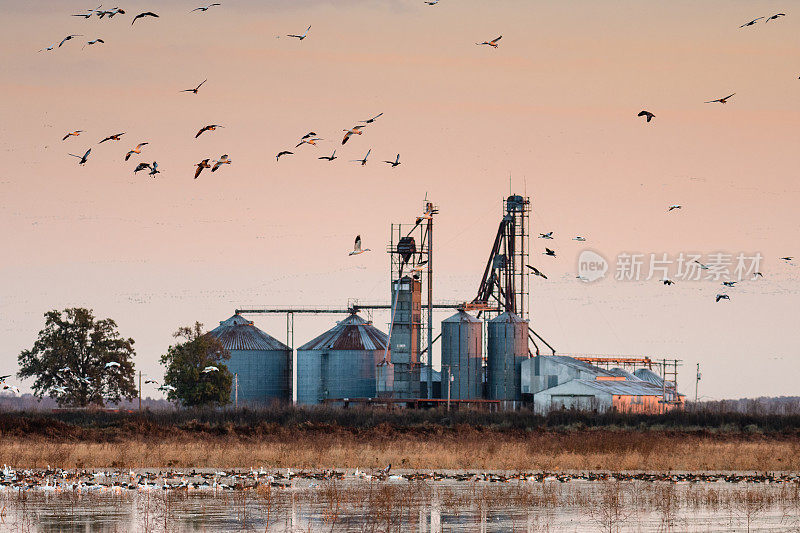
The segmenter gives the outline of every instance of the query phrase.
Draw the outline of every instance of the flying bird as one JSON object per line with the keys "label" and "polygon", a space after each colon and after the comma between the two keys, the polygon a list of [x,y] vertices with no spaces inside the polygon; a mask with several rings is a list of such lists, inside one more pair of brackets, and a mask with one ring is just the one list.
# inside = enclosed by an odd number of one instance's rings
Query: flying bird
{"label": "flying bird", "polygon": [[360,162],[361,166],[365,166],[366,165],[368,156],[370,155],[371,149],[369,149],[363,159],[355,160],[351,160],[351,162]]}
{"label": "flying bird", "polygon": [[82,130],[75,130],[75,131],[67,133],[62,139],[63,142],[65,140],[72,136],[78,136],[84,131]]}
{"label": "flying bird", "polygon": [[2,388],[5,390],[10,390],[16,394],[20,394],[20,389],[17,387],[13,385],[6,385]]}
{"label": "flying bird", "polygon": [[134,173],[138,173],[140,171],[151,168],[151,165],[148,163],[139,163],[135,169],[134,168]]}
{"label": "flying bird", "polygon": [[548,239],[553,239],[553,231],[552,231],[545,233],[541,233],[539,234],[539,238]]}
{"label": "flying bird", "polygon": [[105,366],[106,369],[117,367],[117,368],[121,366],[119,362],[113,361],[106,363]]}
{"label": "flying bird", "polygon": [[98,8],[88,10],[87,13],[83,14],[74,14],[70,16],[78,17],[82,17],[86,19],[90,18],[94,13],[95,11],[99,10],[101,6],[96,7]]}
{"label": "flying bird", "polygon": [[758,20],[760,20],[766,18],[762,16],[752,20],[740,26],[740,28],[742,28],[756,24]]}
{"label": "flying bird", "polygon": [[793,260],[793,256],[787,256],[785,257],[781,257],[781,259],[787,262],[789,262]]}
{"label": "flying bird", "polygon": [[223,128],[224,126],[213,124],[212,125],[208,125],[200,129],[197,133],[195,137],[196,138],[197,138],[203,133],[206,131],[213,131],[217,129],[218,128]]}
{"label": "flying bird", "polygon": [[103,39],[99,38],[92,40],[87,42],[83,47],[94,45],[100,43],[104,44],[105,42]]}
{"label": "flying bird", "polygon": [[53,44],[48,47],[41,49],[37,52],[48,51],[52,51],[56,46],[56,44]]}
{"label": "flying bird", "polygon": [[114,134],[107,137],[98,142],[98,144],[101,144],[105,142],[110,140],[119,141],[122,135],[124,135],[124,131],[123,133]]}
{"label": "flying bird", "polygon": [[492,47],[496,49],[498,46],[498,41],[502,39],[502,35],[490,41],[483,41],[485,42],[476,43],[476,45],[487,45]]}
{"label": "flying bird", "polygon": [[335,154],[336,154],[336,150],[335,148],[333,152],[330,156],[326,156],[318,157],[318,159],[323,159],[328,161],[332,161],[337,158]]}
{"label": "flying bird", "polygon": [[699,265],[702,270],[708,270],[709,268],[708,266],[702,263],[697,260],[694,260],[693,262]]}
{"label": "flying bird", "polygon": [[763,278],[764,277],[762,273],[760,272],[755,272],[752,279],[754,280],[759,276]]}
{"label": "flying bird", "polygon": [[305,139],[317,136],[317,133],[312,131],[310,132],[301,137],[301,140],[305,140]]}
{"label": "flying bird", "polygon": [[219,368],[215,366],[211,365],[207,366],[202,370],[202,373],[207,373],[219,371]]}
{"label": "flying bird", "polygon": [[703,102],[706,103],[714,103],[718,102],[722,104],[726,104],[728,99],[729,99],[737,93],[733,93],[725,97],[709,101]]}
{"label": "flying bird", "polygon": [[723,281],[722,284],[724,286],[730,287],[734,287],[736,281]]}
{"label": "flying bird", "polygon": [[374,122],[375,122],[376,119],[380,117],[385,113],[382,112],[377,115],[369,119],[360,121],[366,124],[370,124]]}
{"label": "flying bird", "polygon": [[145,384],[156,384],[160,383],[156,380],[149,379],[144,381]]}
{"label": "flying bird", "polygon": [[133,20],[131,25],[133,25],[138,19],[150,16],[151,17],[157,18],[160,16],[152,12],[144,12],[135,16]]}
{"label": "flying bird", "polygon": [[157,388],[160,390],[164,392],[172,392],[176,391],[176,387],[169,385],[165,384]]}
{"label": "flying bird", "polygon": [[72,154],[67,154],[74,157],[79,158],[79,165],[83,165],[87,162],[89,154],[90,154],[91,150],[91,148],[87,150],[83,156]]}
{"label": "flying bird", "polygon": [[547,256],[556,257],[556,255],[555,251],[548,248],[545,248],[545,252],[542,253]]}
{"label": "flying bird", "polygon": [[81,34],[73,34],[67,36],[59,43],[58,47],[61,47],[65,42],[74,38],[78,36],[84,36]]}
{"label": "flying bird", "polygon": [[201,86],[208,81],[206,79],[194,88],[192,89],[188,89],[180,91],[178,92],[190,92],[194,94],[198,94],[198,91]]}
{"label": "flying bird", "polygon": [[311,25],[309,25],[309,26],[305,32],[301,35],[288,34],[287,36],[297,38],[301,41],[306,38],[308,32],[311,28]]}
{"label": "flying bird", "polygon": [[204,12],[211,8],[212,7],[217,6],[221,6],[221,3],[213,3],[209,5],[204,7],[198,7],[190,11],[191,12],[198,11]]}
{"label": "flying bird", "polygon": [[211,171],[214,172],[220,168],[223,164],[231,164],[232,160],[230,160],[228,154],[223,154],[219,159],[215,161],[215,165],[211,168]]}
{"label": "flying bird", "polygon": [[127,153],[125,157],[125,161],[128,161],[131,155],[136,154],[141,154],[141,148],[144,146],[149,144],[148,142],[144,142],[139,144],[133,149]]}
{"label": "flying bird", "polygon": [[362,135],[363,132],[360,130],[365,126],[354,126],[354,127],[348,130],[342,130],[346,132],[346,133],[342,141],[342,145],[344,145],[352,135]]}
{"label": "flying bird", "polygon": [[771,16],[767,18],[768,19],[764,22],[769,22],[770,20],[774,20],[779,18],[785,16],[785,13],[778,13],[776,14]]}
{"label": "flying bird", "polygon": [[355,239],[354,245],[354,249],[348,254],[351,256],[356,255],[370,251],[372,251],[368,248],[362,249],[362,243],[361,236],[357,235]]}
{"label": "flying bird", "polygon": [[68,367],[64,367],[60,369],[58,369],[58,372],[63,373],[70,373],[71,371],[72,370]]}
{"label": "flying bird", "polygon": [[96,13],[100,19],[107,15],[112,18],[117,14],[125,14],[124,10],[118,7],[116,7],[111,10],[100,10],[96,11]]}
{"label": "flying bird", "polygon": [[315,137],[305,137],[300,140],[300,142],[296,145],[295,149],[296,148],[304,144],[308,144],[311,145],[316,146],[316,142],[323,139]]}
{"label": "flying bird", "polygon": [[197,169],[194,176],[194,179],[197,179],[203,169],[210,168],[212,167],[209,163],[210,158],[207,158],[196,164]]}
{"label": "flying bird", "polygon": [[577,236],[573,238],[573,240],[582,242],[586,241],[586,238],[581,236]]}
{"label": "flying bird", "polygon": [[4,383],[5,379],[6,379],[12,376],[10,375],[3,375],[5,376],[0,376],[0,383]]}
{"label": "flying bird", "polygon": [[526,265],[526,267],[530,269],[534,275],[541,277],[544,279],[548,279],[547,276],[535,267],[530,265]]}
{"label": "flying bird", "polygon": [[287,155],[291,155],[294,153],[290,151],[280,151],[276,156],[276,161],[278,161],[282,156]]}
{"label": "flying bird", "polygon": [[432,6],[438,4],[439,0],[426,0],[423,2],[427,5]]}
{"label": "flying bird", "polygon": [[667,278],[661,280],[663,284],[669,286],[669,285],[673,285],[675,282]]}
{"label": "flying bird", "polygon": [[715,302],[719,302],[719,301],[724,299],[726,300],[730,300],[730,297],[726,294],[717,294],[715,300]]}
{"label": "flying bird", "polygon": [[396,159],[393,161],[384,161],[385,163],[390,164],[393,169],[401,164],[399,160],[399,154],[397,154]]}
{"label": "flying bird", "polygon": [[158,171],[158,165],[156,161],[154,161],[150,166],[150,170],[149,175],[154,178],[156,174],[160,173],[159,169]]}
{"label": "flying bird", "polygon": [[642,117],[642,116],[646,117],[646,122],[650,122],[655,116],[654,114],[648,111],[644,110],[643,110],[638,113],[637,117]]}
{"label": "flying bird", "polygon": [[676,204],[669,206],[668,211],[669,212],[673,210],[679,209],[683,208],[681,207],[683,206]]}

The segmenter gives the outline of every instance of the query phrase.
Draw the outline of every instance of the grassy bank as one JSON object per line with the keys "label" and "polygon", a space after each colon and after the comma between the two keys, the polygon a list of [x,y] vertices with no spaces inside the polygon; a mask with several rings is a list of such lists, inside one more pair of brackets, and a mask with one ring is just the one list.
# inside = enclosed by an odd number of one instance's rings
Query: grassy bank
{"label": "grassy bank", "polygon": [[0,413],[0,463],[10,463],[19,468],[52,466],[67,467],[169,467],[366,468],[382,467],[389,463],[401,468],[426,469],[598,470],[800,470],[800,417],[699,413],[679,413],[650,417],[613,414],[592,416],[576,413],[559,413],[544,417],[525,412],[507,413],[416,411],[389,412],[382,410],[299,409],[280,407],[262,410],[130,413],[61,412],[57,413]]}

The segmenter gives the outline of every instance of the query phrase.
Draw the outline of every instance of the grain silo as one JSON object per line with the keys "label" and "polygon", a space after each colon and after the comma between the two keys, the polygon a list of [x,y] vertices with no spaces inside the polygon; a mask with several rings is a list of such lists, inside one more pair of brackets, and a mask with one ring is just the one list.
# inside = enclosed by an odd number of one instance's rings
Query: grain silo
{"label": "grain silo", "polygon": [[[464,311],[460,311],[441,322],[441,328],[442,398],[448,398],[448,389],[450,399],[478,399],[482,397],[483,362],[482,355],[482,322]],[[448,368],[451,378],[448,382]]]}
{"label": "grain silo", "polygon": [[286,345],[254,326],[253,322],[237,314],[227,320],[221,322],[218,327],[209,332],[220,341],[224,348],[230,352],[230,360],[225,361],[228,370],[238,378],[238,391],[233,386],[231,393],[232,402],[238,392],[238,402],[243,403],[268,403],[275,400],[292,401],[292,374],[291,370],[292,350]]}
{"label": "grain silo", "polygon": [[376,385],[376,366],[384,360],[388,340],[388,336],[357,315],[352,314],[333,328],[300,347],[297,352],[297,401],[301,404],[315,404],[327,399],[358,398],[373,398],[377,396]]}
{"label": "grain silo", "polygon": [[524,320],[514,313],[505,312],[488,322],[487,385],[487,395],[490,400],[521,401],[521,363],[529,357],[528,344],[528,321]]}

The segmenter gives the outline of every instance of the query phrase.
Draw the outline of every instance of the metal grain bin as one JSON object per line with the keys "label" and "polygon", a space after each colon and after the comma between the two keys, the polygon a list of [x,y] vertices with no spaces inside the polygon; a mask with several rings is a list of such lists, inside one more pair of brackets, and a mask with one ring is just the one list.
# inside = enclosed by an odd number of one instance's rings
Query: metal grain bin
{"label": "metal grain bin", "polygon": [[[478,399],[482,397],[482,376],[483,370],[482,347],[482,322],[464,311],[460,311],[452,316],[442,321],[441,328],[442,398],[448,398],[448,389],[450,399]],[[452,380],[448,381],[448,368]]]}
{"label": "metal grain bin", "polygon": [[360,398],[372,398],[377,396],[376,379],[377,365],[383,361],[388,341],[388,336],[354,313],[326,332],[300,347],[297,352],[297,401],[301,404],[315,404],[327,399]]}
{"label": "metal grain bin", "polygon": [[[238,375],[238,402],[243,403],[269,403],[276,400],[292,401],[292,375],[291,368],[292,352],[289,347],[258,328],[252,322],[237,314],[227,320],[220,322],[219,326],[208,333],[217,338],[230,353],[230,360],[225,363],[231,373]],[[231,396],[232,402],[237,391],[232,386]]]}
{"label": "metal grain bin", "polygon": [[490,400],[521,401],[521,367],[522,361],[528,358],[528,321],[522,319],[514,313],[506,312],[488,322],[487,383],[487,395]]}

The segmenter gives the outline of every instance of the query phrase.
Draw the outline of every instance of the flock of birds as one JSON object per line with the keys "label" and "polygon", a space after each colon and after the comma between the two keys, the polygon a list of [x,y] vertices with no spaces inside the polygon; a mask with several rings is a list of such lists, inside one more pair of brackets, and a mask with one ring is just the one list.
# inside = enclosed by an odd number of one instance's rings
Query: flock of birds
{"label": "flock of birds", "polygon": [[357,468],[353,471],[329,470],[314,471],[270,470],[259,468],[223,470],[153,470],[147,469],[131,470],[95,470],[51,468],[18,470],[4,464],[0,474],[0,489],[21,490],[35,490],[47,492],[140,491],[231,491],[252,490],[264,485],[280,489],[316,489],[321,487],[320,482],[331,481],[356,482],[360,481],[419,482],[511,483],[628,482],[664,482],[676,484],[722,483],[741,484],[800,484],[800,477],[795,473],[688,473],[561,472],[546,471],[507,473],[503,472],[413,471],[400,474],[390,474],[391,464],[384,469],[365,472]]}

